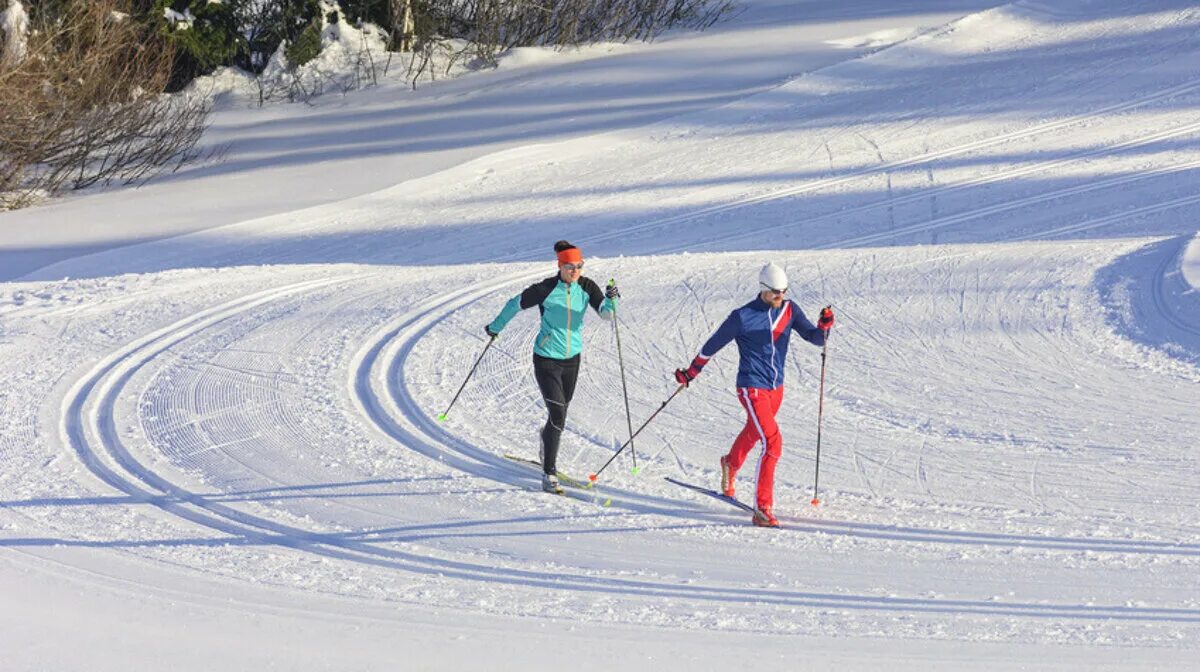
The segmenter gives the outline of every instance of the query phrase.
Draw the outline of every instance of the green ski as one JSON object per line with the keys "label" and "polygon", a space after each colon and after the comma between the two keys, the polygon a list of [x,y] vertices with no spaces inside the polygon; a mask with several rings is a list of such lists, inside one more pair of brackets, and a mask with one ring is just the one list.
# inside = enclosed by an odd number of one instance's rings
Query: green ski
{"label": "green ski", "polygon": [[[589,489],[586,484],[561,472],[557,472],[556,475],[560,483],[578,489]],[[503,456],[507,459],[536,467],[541,472],[542,466],[541,462],[527,458],[506,453]]]}

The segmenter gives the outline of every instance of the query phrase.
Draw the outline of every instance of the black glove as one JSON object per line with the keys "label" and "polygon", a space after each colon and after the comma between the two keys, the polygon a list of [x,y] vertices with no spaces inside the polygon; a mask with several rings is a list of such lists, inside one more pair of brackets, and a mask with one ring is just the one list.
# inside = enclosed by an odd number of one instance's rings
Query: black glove
{"label": "black glove", "polygon": [[689,370],[685,369],[675,369],[674,376],[677,383],[685,386],[689,385],[691,381],[695,379],[696,375]]}
{"label": "black glove", "polygon": [[611,299],[615,299],[620,297],[619,291],[614,282],[613,284],[609,284],[606,288],[605,293],[606,298]]}
{"label": "black glove", "polygon": [[493,339],[499,336],[499,332],[494,332],[491,328],[490,323],[487,325],[485,325],[485,332],[488,336],[488,337]]}

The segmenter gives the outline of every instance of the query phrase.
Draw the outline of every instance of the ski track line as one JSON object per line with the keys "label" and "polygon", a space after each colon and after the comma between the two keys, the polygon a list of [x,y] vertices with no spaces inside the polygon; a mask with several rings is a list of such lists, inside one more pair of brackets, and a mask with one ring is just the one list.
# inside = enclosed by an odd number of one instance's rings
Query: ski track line
{"label": "ski track line", "polygon": [[[462,295],[448,303],[443,296],[426,302],[380,329],[356,355],[350,368],[355,373],[350,383],[352,396],[364,415],[389,438],[432,459],[478,477],[511,485],[525,482],[540,488],[534,473],[497,453],[463,441],[434,423],[430,415],[422,410],[403,384],[402,370],[404,362],[418,341],[436,325],[464,306],[479,300],[510,284],[542,278],[543,272],[522,272]],[[599,491],[584,493],[568,488],[568,496],[590,502],[611,498],[613,505],[648,512],[666,514],[677,513],[679,501],[609,488]],[[386,394],[378,395],[371,383],[379,380]]]}
{"label": "ski track line", "polygon": [[[483,565],[437,560],[403,552],[381,549],[349,538],[361,532],[329,534],[315,533],[250,515],[175,486],[136,461],[120,442],[112,411],[121,389],[141,367],[191,335],[270,302],[337,281],[324,280],[306,282],[253,295],[204,312],[138,340],[104,361],[76,384],[65,401],[61,433],[86,467],[102,481],[131,497],[131,501],[151,504],[168,513],[201,526],[264,545],[278,545],[330,557],[432,575],[484,581],[506,580],[511,583],[551,588],[562,587],[556,575],[522,570],[505,570]],[[606,586],[601,580],[584,580],[579,590],[619,590],[622,586]],[[711,590],[718,600],[739,601],[754,598],[752,593],[727,596],[718,589]],[[90,429],[98,438],[112,466],[90,444],[86,435]],[[632,583],[623,592],[641,594],[654,589],[654,584]],[[664,597],[689,597],[688,590],[667,590]],[[90,414],[86,408],[90,397],[99,396]],[[779,593],[773,597],[790,604],[788,595]],[[132,480],[117,472],[124,471]]]}
{"label": "ski track line", "polygon": [[1182,197],[1136,208],[1120,213],[1096,219],[1012,238],[1008,240],[1015,242],[1049,238],[1054,236],[1078,233],[1097,229],[1123,221],[1170,210],[1188,205],[1200,203],[1200,194]]}
{"label": "ski track line", "polygon": [[[1200,609],[1081,605],[1057,605],[966,600],[841,595],[810,592],[730,587],[680,586],[627,579],[586,576],[563,577],[556,574],[437,559],[378,546],[352,538],[363,533],[316,533],[252,515],[175,486],[137,461],[120,442],[113,411],[121,390],[141,368],[189,337],[261,306],[321,287],[358,278],[354,275],[304,282],[260,292],[211,308],[137,340],[100,362],[73,386],[63,402],[62,436],[88,470],[115,489],[167,513],[213,531],[231,535],[245,542],[286,547],[322,556],[434,576],[544,588],[734,603],[754,602],[779,605],[856,610],[1167,622],[1200,622]],[[397,347],[405,355],[440,317],[428,318],[429,311],[407,321],[367,348],[354,372],[354,390],[369,386],[372,357],[407,325],[415,324],[414,335]],[[89,433],[97,437],[99,452],[88,438]]]}
{"label": "ski track line", "polygon": [[854,454],[854,463],[862,484],[867,490],[871,499],[877,499],[878,495],[872,485],[869,479],[862,461],[862,456],[856,449],[852,449]]}
{"label": "ski track line", "polygon": [[[188,420],[183,425],[160,429],[160,434],[171,434],[182,426],[193,425],[208,419],[223,418],[248,407],[255,411],[273,406],[277,400],[255,400],[239,398],[229,403],[221,410]],[[222,451],[223,457],[234,462],[249,473],[256,475],[264,481],[281,487],[264,489],[265,491],[286,490],[292,486],[263,471],[235,452]],[[389,292],[391,288],[377,290],[361,295],[352,295],[324,308],[323,316],[327,317],[336,308],[352,302],[360,303],[371,301],[377,296]],[[288,341],[289,345],[307,340],[308,336],[318,329],[319,319],[316,324],[302,333],[293,335]],[[257,376],[263,374],[256,370],[242,370],[217,365],[211,362],[204,362],[204,366],[220,370],[232,370]],[[338,501],[338,506],[364,513],[373,514],[377,512],[350,502]],[[212,445],[187,454],[187,458],[232,444],[228,442],[222,445]],[[254,355],[271,354],[276,356],[280,364],[285,364],[285,359],[277,355],[284,348],[276,348],[274,353],[264,353],[260,351],[252,351]],[[252,423],[262,430],[271,431],[271,423]],[[252,437],[245,437],[231,443],[257,439],[263,435],[257,431]],[[165,369],[159,369],[147,385],[152,385],[162,374]],[[256,385],[258,389],[279,393],[279,388]],[[237,348],[223,347],[220,352],[242,352]],[[295,373],[290,371],[285,374],[295,379]],[[290,380],[292,384],[300,385],[296,380]],[[277,376],[273,381],[282,382]],[[309,478],[309,473],[301,475]],[[197,378],[197,384],[203,381]],[[240,385],[246,384],[241,380]],[[141,398],[145,399],[144,392]]]}
{"label": "ski track line", "polygon": [[1038,471],[1042,455],[1038,454],[1034,458],[1029,477],[1029,494],[1035,506],[1039,513],[1045,513],[1047,508],[1040,493],[1041,489],[1039,483]]}
{"label": "ski track line", "polygon": [[[428,416],[419,409],[415,401],[401,384],[403,363],[416,343],[439,322],[464,305],[480,300],[498,288],[492,287],[462,299],[458,305],[437,304],[446,311],[438,315],[405,319],[403,324],[393,326],[377,341],[369,346],[363,356],[352,384],[363,403],[373,407],[373,413],[380,411],[377,399],[368,399],[372,392],[363,388],[363,381],[380,377],[371,373],[382,347],[385,351],[381,358],[390,362],[382,375],[396,412],[404,414],[407,420],[423,431],[435,431],[446,436],[430,436],[436,442],[453,441],[463,453],[487,462],[495,461],[495,455],[450,436],[428,420]],[[956,543],[979,543],[1018,547],[1035,547],[1056,550],[1083,550],[1103,552],[1161,553],[1167,555],[1200,556],[1200,545],[1191,546],[1161,542],[1127,542],[1119,540],[1087,540],[1047,537],[1039,538],[997,534],[948,532],[866,524],[814,522],[800,526],[789,524],[788,529],[806,532],[820,532],[890,540]],[[401,436],[392,438],[413,438],[407,431],[385,420],[388,427],[380,427],[390,435],[398,429]],[[406,328],[414,332],[401,339]],[[384,347],[385,342],[394,339],[397,343]],[[678,516],[678,511],[666,511],[667,515]],[[527,280],[540,274],[524,275]],[[434,459],[440,459],[440,455],[427,455]],[[642,509],[646,512],[659,513],[665,512]],[[626,497],[634,493],[621,492]]]}
{"label": "ski track line", "polygon": [[[559,587],[560,583],[548,574],[518,570],[504,570],[482,565],[434,560],[410,554],[379,549],[367,544],[347,540],[348,534],[321,534],[283,525],[221,505],[208,498],[178,488],[139,463],[120,443],[112,411],[120,391],[142,367],[188,337],[257,307],[335,281],[314,281],[266,292],[220,306],[139,340],[103,362],[74,387],[66,402],[62,431],[88,469],[108,484],[129,495],[133,501],[152,504],[174,515],[206,527],[264,544],[275,544],[338,558],[399,568],[415,572],[479,580],[516,579],[512,582],[548,587]],[[88,428],[98,436],[113,464],[109,466],[87,441]],[[85,418],[87,400],[95,393],[100,397],[94,410]],[[123,477],[117,470],[122,470],[151,489],[146,489]],[[627,591],[643,593],[652,584],[638,584]],[[685,590],[669,592],[668,596],[687,597]]]}
{"label": "ski track line", "polygon": [[928,441],[928,437],[922,437],[922,442],[917,457],[914,477],[920,487],[928,499],[932,502],[937,503],[938,499],[934,497],[929,486],[927,472],[924,463],[924,458]]}
{"label": "ski track line", "polygon": [[[364,348],[352,385],[365,410],[389,436],[403,443],[417,438],[393,420],[373,417],[384,411],[380,402],[368,388],[370,378],[383,379],[391,398],[391,410],[402,415],[404,422],[427,434],[429,443],[450,446],[459,454],[471,460],[466,466],[467,472],[493,480],[496,469],[490,466],[511,467],[495,454],[454,437],[431,421],[401,383],[403,363],[417,342],[435,326],[455,311],[496,291],[500,287],[493,286],[471,294],[451,306],[439,299],[434,304],[446,311],[439,315],[431,310],[417,317],[405,316],[400,324],[392,324]],[[1029,536],[947,531],[881,525],[818,521],[809,521],[798,526],[789,523],[788,530],[817,531],[898,541],[962,543],[1119,553],[1200,556],[1200,544],[1181,544],[1172,542]],[[679,516],[678,509],[662,510],[657,504],[678,505],[678,500],[655,498],[650,508],[629,505],[643,496],[632,492],[605,488],[605,496],[612,496],[613,505],[623,504],[635,511]],[[446,454],[434,445],[426,455],[432,459],[446,462]],[[535,273],[519,276],[503,283],[504,285],[541,276]],[[386,369],[386,373],[371,374],[371,369],[377,367]],[[487,463],[490,469],[478,470],[476,463]],[[390,362],[383,368],[375,362],[379,359]],[[463,458],[450,456],[457,463]],[[404,336],[405,329],[413,332]],[[395,340],[391,346],[384,343]]]}
{"label": "ski track line", "polygon": [[[1053,94],[1060,96],[1067,92],[1094,93],[1096,89],[1105,87],[1106,83],[1098,78],[1096,74],[1114,72],[1128,61],[1138,59],[1140,54],[1118,56],[1097,64],[1091,61],[1066,68],[1053,75],[1035,90],[1026,88],[1005,97],[1009,101],[1027,101]],[[824,148],[829,154],[829,142],[860,126],[861,122],[848,122],[831,130],[834,134],[815,147],[805,160],[811,159],[812,155]],[[955,20],[926,34],[939,37],[954,31],[959,21]],[[914,120],[913,124],[897,132],[881,136],[880,140],[891,140],[919,123],[919,120]],[[1190,37],[1185,35],[1168,44],[1172,49],[1190,43]],[[1084,73],[1091,76],[1081,83],[1076,77]],[[885,48],[885,49],[909,43],[911,38]],[[971,106],[958,107],[959,111],[969,113]],[[1105,31],[1097,40],[1110,35],[1112,31]],[[1161,45],[1163,54],[1168,51],[1165,45]],[[830,155],[830,173],[834,171]],[[928,165],[926,170],[931,174],[932,165]],[[926,144],[925,155],[930,152]],[[1014,7],[1024,3],[1013,3]],[[1066,86],[1059,86],[1060,82]]]}
{"label": "ski track line", "polygon": [[[900,159],[853,171],[845,175],[823,179],[725,203],[706,207],[581,239],[585,243],[601,242],[654,228],[668,226],[734,210],[846,184],[858,179],[877,175],[900,169],[914,167],[1027,138],[1037,136],[1096,119],[1108,114],[1127,111],[1200,89],[1200,81],[1192,81],[1132,100],[1103,107],[1093,111],[1003,134],[904,159]],[[1112,147],[1089,151],[1048,164],[1053,167],[1099,154],[1110,153],[1115,149],[1125,149],[1145,144],[1135,139]],[[1146,143],[1174,137],[1174,130],[1152,134]],[[1039,167],[1026,167],[1008,171],[1018,176],[1038,171]],[[895,206],[896,201],[871,204],[870,210]],[[963,188],[988,183],[988,178],[977,178]],[[1195,123],[1179,129],[1179,135],[1195,131]],[[921,197],[928,197],[930,192],[922,192]]]}
{"label": "ski track line", "polygon": [[[941,229],[983,217],[1004,213],[1063,198],[1112,188],[1175,173],[1179,173],[1200,168],[1200,160],[1173,165],[1041,193],[963,212],[959,214],[920,223],[893,230],[844,239],[816,246],[811,249],[830,249],[857,246],[864,246],[909,235]],[[1076,233],[1109,225],[1142,214],[1140,210],[1115,215],[1091,222],[1073,224],[1009,240],[1029,240],[1067,233]],[[1190,204],[1197,200],[1191,196],[1147,213]],[[840,216],[856,210],[874,209],[863,207],[834,214]],[[833,217],[823,216],[802,222],[809,223]],[[777,225],[769,228],[793,226],[798,223],[793,222],[785,225]]]}
{"label": "ski track line", "polygon": [[1163,256],[1163,260],[1158,266],[1154,278],[1151,292],[1153,307],[1160,317],[1179,330],[1200,339],[1200,327],[1194,326],[1186,321],[1175,311],[1170,308],[1167,298],[1166,279],[1172,268],[1180,259],[1192,236],[1184,236],[1179,238],[1180,244],[1175,250],[1166,252]]}
{"label": "ski track line", "polygon": [[[313,533],[241,512],[175,486],[137,462],[120,443],[113,410],[118,394],[140,368],[198,332],[274,301],[349,280],[343,278],[309,281],[250,295],[198,314],[134,342],[97,365],[66,397],[61,432],[90,471],[114,488],[165,511],[208,528],[260,542],[411,571],[451,575],[447,568],[461,572],[462,578],[488,581],[498,571],[519,584],[645,594],[648,586],[657,596],[734,601],[749,600],[786,605],[1025,616],[1200,622],[1200,610],[1112,606],[1027,604],[980,601],[916,599],[743,589],[669,586],[638,581],[584,577],[560,580],[549,574],[435,560],[346,540],[346,535]],[[384,413],[371,387],[372,370],[379,367],[394,410],[418,430],[476,463],[450,455],[433,444],[427,456],[470,472],[477,462],[493,468],[504,459],[451,436],[423,414],[398,375],[416,343],[449,314],[435,315],[441,301],[416,316],[411,315],[368,349],[356,371],[352,390],[365,415],[375,420],[365,403]],[[883,538],[925,542],[964,543],[964,538],[999,545],[1111,552],[1200,555],[1200,546],[1100,539],[1034,538],[818,521],[790,529]],[[967,145],[885,164],[848,175],[652,222],[621,231],[621,235],[652,226],[667,225],[839,184],[868,175],[924,163],[1053,130],[1111,112],[1147,104],[1167,95],[1164,91],[1155,96],[985,141],[978,148]],[[1200,197],[1192,196],[1034,235],[1030,238],[1076,232],[1200,201]],[[934,191],[944,193],[1030,173],[1116,150],[1119,146],[1096,150],[1032,168],[1025,168]],[[1175,325],[1197,335],[1200,331],[1172,320],[1162,307],[1163,274],[1173,256],[1167,254],[1154,288],[1155,306]],[[410,448],[425,441],[399,426],[402,436],[385,433]],[[88,429],[100,439],[111,465],[88,443]],[[892,208],[906,198],[863,206],[861,210]],[[1200,164],[1195,162],[1143,174],[1139,179]],[[451,311],[494,292],[493,286],[454,307]],[[488,467],[475,475],[494,479],[496,470]],[[1192,84],[1169,95],[1188,93],[1200,84]],[[524,470],[510,469],[519,478],[531,479]],[[87,401],[94,396],[100,397],[89,414]],[[536,273],[519,275],[511,281],[541,276]],[[679,506],[676,500],[655,498],[668,505]],[[906,233],[889,231],[888,238]],[[653,507],[641,511],[663,513]]]}

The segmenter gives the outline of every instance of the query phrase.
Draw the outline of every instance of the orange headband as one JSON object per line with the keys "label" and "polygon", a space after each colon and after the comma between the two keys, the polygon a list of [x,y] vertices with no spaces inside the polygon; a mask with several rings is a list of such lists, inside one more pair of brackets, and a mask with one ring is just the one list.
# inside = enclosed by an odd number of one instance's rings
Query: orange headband
{"label": "orange headband", "polygon": [[567,263],[579,264],[583,259],[582,254],[580,249],[572,247],[564,250],[557,253],[558,262],[560,266]]}

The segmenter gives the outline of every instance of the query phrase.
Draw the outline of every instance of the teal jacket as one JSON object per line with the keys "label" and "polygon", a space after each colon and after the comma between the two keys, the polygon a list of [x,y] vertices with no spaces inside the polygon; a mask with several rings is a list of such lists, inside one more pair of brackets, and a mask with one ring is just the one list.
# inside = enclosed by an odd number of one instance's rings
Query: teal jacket
{"label": "teal jacket", "polygon": [[535,354],[548,358],[563,360],[580,354],[582,347],[582,330],[584,315],[590,305],[603,319],[611,319],[616,309],[616,300],[606,298],[603,290],[592,280],[583,276],[575,283],[568,284],[556,275],[528,287],[522,293],[508,301],[499,314],[489,325],[490,332],[499,334],[511,319],[521,310],[537,306],[541,313],[541,323],[534,350]]}

